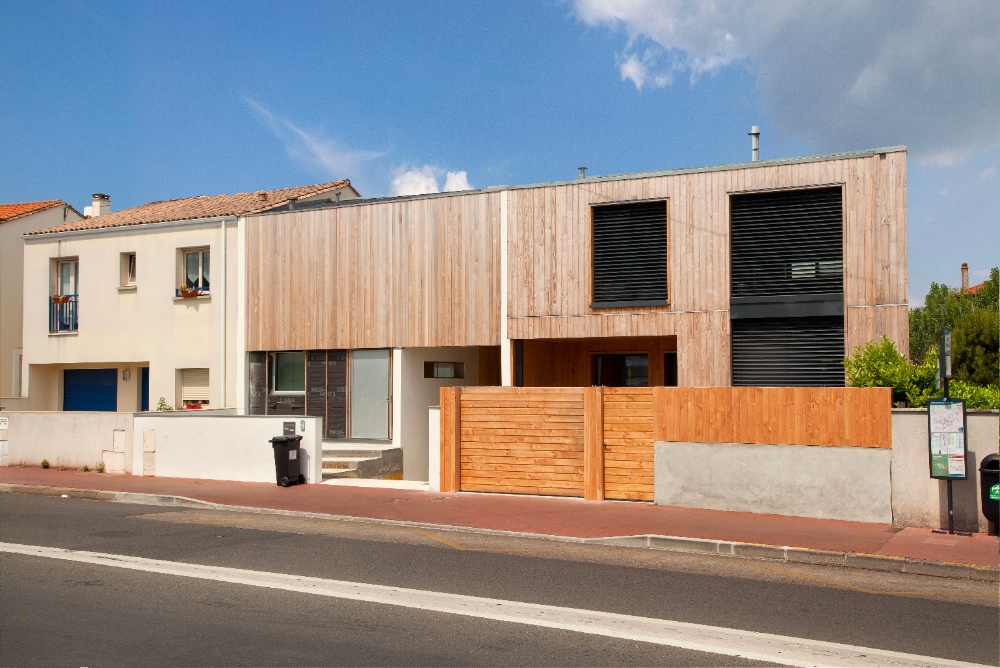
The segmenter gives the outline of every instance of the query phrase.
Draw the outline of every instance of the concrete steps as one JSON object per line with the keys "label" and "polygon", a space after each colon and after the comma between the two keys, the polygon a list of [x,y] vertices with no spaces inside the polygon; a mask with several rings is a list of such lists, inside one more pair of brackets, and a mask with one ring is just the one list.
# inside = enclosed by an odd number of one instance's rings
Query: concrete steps
{"label": "concrete steps", "polygon": [[401,479],[402,469],[402,450],[388,445],[366,445],[324,442],[323,447],[323,480],[342,478],[386,479]]}

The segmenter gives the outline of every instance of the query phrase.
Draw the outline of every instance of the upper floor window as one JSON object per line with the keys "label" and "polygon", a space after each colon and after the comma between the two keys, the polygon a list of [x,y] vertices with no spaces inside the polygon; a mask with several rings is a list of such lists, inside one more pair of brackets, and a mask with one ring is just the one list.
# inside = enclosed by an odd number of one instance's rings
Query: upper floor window
{"label": "upper floor window", "polygon": [[74,332],[78,331],[78,310],[77,306],[78,284],[78,267],[79,263],[77,259],[57,260],[55,264],[54,290],[49,303],[49,333]]}
{"label": "upper floor window", "polygon": [[659,201],[594,206],[592,230],[593,295],[592,308],[667,305],[668,296],[667,273],[667,202]]}
{"label": "upper floor window", "polygon": [[199,294],[209,293],[210,283],[210,251],[206,248],[201,249],[189,249],[182,251],[181,280],[180,287],[190,290],[197,290]]}
{"label": "upper floor window", "polygon": [[133,288],[136,284],[136,253],[122,253],[120,263],[120,287],[125,288]]}

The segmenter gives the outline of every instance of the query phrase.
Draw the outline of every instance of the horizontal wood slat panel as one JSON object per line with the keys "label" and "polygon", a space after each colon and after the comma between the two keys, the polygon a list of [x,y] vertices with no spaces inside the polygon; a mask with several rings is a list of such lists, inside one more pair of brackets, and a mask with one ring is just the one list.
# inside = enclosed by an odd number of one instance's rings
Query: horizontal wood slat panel
{"label": "horizontal wood slat panel", "polygon": [[604,401],[604,455],[606,490],[605,497],[609,499],[640,500],[652,501],[653,497],[652,463],[653,453],[653,419],[654,415],[653,388],[605,388]]}
{"label": "horizontal wood slat panel", "polygon": [[713,388],[654,388],[656,399],[656,440],[683,442],[747,443],[885,448],[891,448],[891,388],[735,387]]}
{"label": "horizontal wood slat panel", "polygon": [[468,491],[532,494],[553,494],[569,496],[583,496],[584,470],[584,451],[583,388],[521,388],[471,387],[462,389],[461,399],[462,424],[459,431],[461,439],[460,476],[462,489]]}

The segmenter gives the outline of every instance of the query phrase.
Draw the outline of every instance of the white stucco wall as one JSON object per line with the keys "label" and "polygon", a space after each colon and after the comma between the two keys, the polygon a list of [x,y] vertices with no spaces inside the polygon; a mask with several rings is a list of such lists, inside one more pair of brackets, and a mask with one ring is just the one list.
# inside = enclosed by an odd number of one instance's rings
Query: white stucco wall
{"label": "white stucco wall", "polygon": [[[398,433],[400,446],[403,450],[403,477],[407,480],[429,481],[428,442],[428,408],[440,404],[440,387],[479,385],[479,349],[475,347],[444,347],[439,348],[409,348],[400,350],[399,396],[393,398],[394,408],[398,406],[398,421],[394,426],[394,436]],[[424,365],[425,361],[446,362],[462,362],[465,366],[465,379],[424,379]]]}
{"label": "white stucco wall", "polygon": [[[150,409],[162,395],[171,406],[178,405],[177,369],[209,368],[211,407],[235,406],[236,376],[242,362],[235,348],[238,291],[236,219],[228,219],[225,246],[229,257],[223,262],[223,238],[220,220],[190,225],[148,225],[37,238],[27,237],[24,256],[24,358],[30,369],[24,388],[31,396],[33,408],[59,411],[62,407],[61,377],[63,368],[117,368],[119,372],[118,411],[132,412],[138,409],[139,366],[150,366]],[[76,334],[50,334],[48,330],[48,303],[54,288],[54,259],[79,257],[79,328]],[[188,300],[174,297],[179,280],[178,249],[209,247],[211,252],[211,295]],[[121,289],[120,254],[135,252],[137,257],[136,288]],[[130,369],[130,380],[123,382],[121,371]],[[223,343],[222,331],[224,306],[226,335]],[[225,370],[225,396],[222,380]]]}
{"label": "white stucco wall", "polygon": [[125,462],[125,472],[130,471],[132,436],[132,415],[119,413],[79,412],[4,412],[0,416],[8,418],[9,430],[0,431],[0,441],[7,441],[7,465],[16,466],[22,463],[31,466],[40,466],[43,459],[47,459],[52,469],[62,465],[72,468],[80,468],[85,465],[94,468],[99,461],[111,461],[105,457],[104,452],[115,452],[115,430],[124,432],[119,438],[120,459]]}
{"label": "white stucco wall", "polygon": [[[892,417],[893,453],[892,464],[893,512],[895,524],[902,526],[934,528],[947,528],[947,481],[929,478],[928,415],[926,409],[894,409]],[[979,464],[986,455],[998,452],[998,439],[1000,435],[1000,414],[996,411],[967,411],[968,441],[967,479],[953,481],[953,503],[956,530],[987,532],[988,524],[980,509]]]}
{"label": "white stucco wall", "polygon": [[23,257],[24,245],[21,236],[26,233],[80,220],[80,216],[67,205],[63,204],[47,210],[8,222],[0,223],[0,398],[18,397],[15,350],[22,348]]}
{"label": "white stucco wall", "polygon": [[137,475],[275,483],[275,464],[270,438],[282,435],[284,422],[294,423],[295,434],[303,437],[301,444],[303,458],[299,466],[308,484],[322,481],[322,446],[320,418],[296,416],[250,416],[197,414],[190,412],[136,414],[132,440],[132,471]]}

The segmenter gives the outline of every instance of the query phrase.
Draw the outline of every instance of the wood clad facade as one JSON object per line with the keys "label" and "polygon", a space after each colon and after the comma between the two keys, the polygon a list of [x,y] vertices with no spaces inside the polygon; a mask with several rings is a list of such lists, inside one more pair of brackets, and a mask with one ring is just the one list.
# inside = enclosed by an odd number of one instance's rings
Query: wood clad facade
{"label": "wood clad facade", "polygon": [[499,346],[500,290],[500,193],[494,192],[373,202],[247,218],[247,348],[252,351],[452,346]]}
{"label": "wood clad facade", "polygon": [[[883,153],[855,154],[850,157],[670,174],[558,184],[514,189],[508,193],[508,332],[511,339],[571,339],[597,337],[677,336],[679,385],[684,386],[722,386],[731,384],[730,341],[730,194],[839,185],[843,190],[844,236],[845,353],[886,333],[906,355],[908,348],[905,175],[905,151]],[[662,199],[668,201],[668,307],[592,308],[591,208],[594,204]]]}
{"label": "wood clad facade", "polygon": [[[339,206],[248,217],[247,222],[247,350],[254,351],[501,345],[501,315],[506,307],[507,339],[543,342],[619,338],[669,340],[677,353],[677,378],[679,386],[727,386],[732,384],[730,196],[738,194],[822,187],[839,187],[843,194],[844,353],[886,334],[904,354],[908,353],[905,150],[891,149],[823,157],[616,177],[600,177],[571,182],[378,201],[345,202]],[[599,204],[663,200],[667,214],[667,306],[593,308],[592,207]],[[540,385],[589,385],[582,368],[568,374],[530,368]],[[501,239],[506,237],[506,305],[501,302]],[[657,343],[654,365],[661,364],[663,345]]]}

